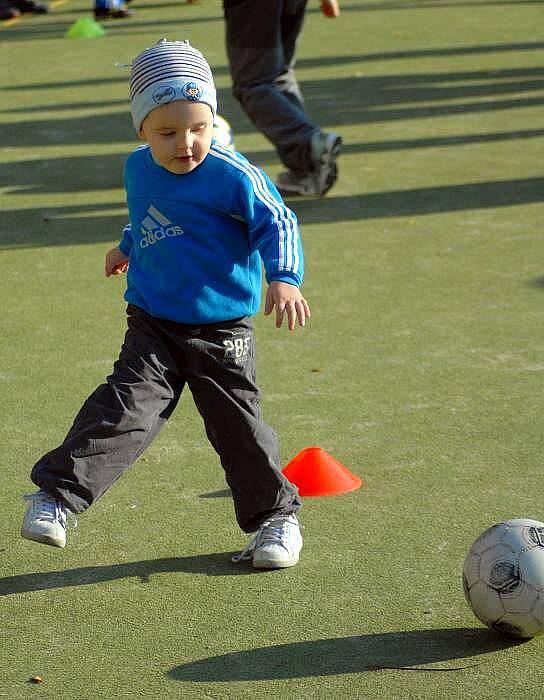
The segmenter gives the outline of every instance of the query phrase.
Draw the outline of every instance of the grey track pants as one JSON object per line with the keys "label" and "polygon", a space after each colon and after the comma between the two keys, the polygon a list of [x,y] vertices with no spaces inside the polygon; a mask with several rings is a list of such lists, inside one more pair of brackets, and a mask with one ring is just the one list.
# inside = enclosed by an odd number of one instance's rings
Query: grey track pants
{"label": "grey track pants", "polygon": [[305,111],[302,95],[294,73],[296,41],[303,24],[306,0],[224,0],[224,11],[226,23],[226,43],[233,86],[233,93],[254,125],[273,143],[281,160],[289,170],[305,173],[312,169],[311,136],[318,129],[310,120]]}
{"label": "grey track pants", "polygon": [[237,521],[244,531],[251,532],[270,514],[297,512],[301,504],[296,488],[281,474],[276,435],[262,419],[259,402],[259,391],[255,383],[255,342],[251,321],[246,319],[201,326],[189,326],[154,318],[135,306],[128,305],[128,328],[122,348],[111,375],[86,399],[62,445],[40,458],[30,475],[35,484],[51,495],[61,499],[72,512],[82,512],[104,493],[141,454],[171,415],[187,383],[204,422],[208,438],[220,457],[233,497]]}

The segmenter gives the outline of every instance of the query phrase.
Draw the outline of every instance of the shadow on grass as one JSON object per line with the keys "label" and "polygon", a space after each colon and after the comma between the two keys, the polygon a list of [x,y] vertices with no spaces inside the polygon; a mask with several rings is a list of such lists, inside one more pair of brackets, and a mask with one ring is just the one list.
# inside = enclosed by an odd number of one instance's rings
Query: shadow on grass
{"label": "shadow on grass", "polygon": [[544,201],[544,177],[519,180],[510,180],[423,188],[374,193],[356,196],[332,197],[327,200],[325,206],[322,200],[316,199],[297,200],[287,198],[286,201],[295,212],[301,223],[332,223],[340,221],[403,216],[416,216],[471,209],[493,208],[507,206],[514,206]]}
{"label": "shadow on grass", "polygon": [[128,213],[123,201],[101,204],[78,205],[50,208],[46,207],[41,208],[7,211],[2,213],[0,228],[0,250],[34,247],[76,245],[118,241],[121,235],[122,229],[128,220]]}
{"label": "shadow on grass", "polygon": [[[458,670],[476,665],[471,658],[517,645],[521,641],[512,641],[496,636],[486,629],[463,628],[395,632],[306,641],[265,647],[216,656],[177,666],[167,674],[171,679],[180,681],[207,682],[223,682],[283,679],[367,672],[385,669],[451,671]],[[422,665],[454,660],[464,659],[462,666],[421,669]]]}
{"label": "shadow on grass", "polygon": [[[300,81],[312,119],[325,128],[329,125],[354,124],[367,124],[516,109],[544,104],[541,92],[544,87],[544,67],[535,67],[494,71],[471,71],[440,73],[386,75],[367,77],[344,76],[333,79]],[[127,109],[122,111],[112,111],[95,114],[65,116],[55,119],[32,119],[3,124],[3,147],[41,146],[60,144],[135,142],[135,137]],[[220,94],[221,111],[228,116],[236,133],[250,133],[255,129],[247,119],[243,118],[238,105],[227,89]],[[114,97],[112,105],[118,104],[118,99]],[[339,113],[338,105],[341,101],[343,108]]]}
{"label": "shadow on grass", "polygon": [[[79,192],[86,190],[114,189],[122,187],[123,166],[131,147],[127,147],[127,152],[95,155],[81,155],[4,163],[0,163],[0,186],[5,187],[4,194],[51,192]],[[342,149],[342,156],[368,153],[427,148],[442,148],[502,141],[512,141],[544,137],[544,128],[512,131],[410,139],[401,139],[356,143],[345,143]],[[271,149],[252,151],[243,150],[244,155],[253,163],[263,167],[277,162],[277,154]]]}
{"label": "shadow on grass", "polygon": [[[456,211],[515,206],[544,201],[544,178],[531,178],[423,188],[336,197],[332,196],[325,199],[285,199],[295,212],[301,224],[327,223],[336,224],[340,222],[404,216],[418,216]],[[2,214],[2,231],[0,235],[0,249],[83,244],[117,240],[128,219],[128,215],[122,203],[80,205],[69,207],[59,207],[54,210],[38,209],[7,211]]]}
{"label": "shadow on grass", "polygon": [[36,591],[94,584],[125,578],[138,578],[144,583],[149,583],[152,575],[164,573],[180,573],[201,574],[207,576],[224,576],[247,575],[260,573],[246,562],[236,564],[231,562],[231,557],[237,552],[222,552],[209,554],[148,560],[118,564],[83,567],[67,570],[22,574],[0,579],[0,596]]}
{"label": "shadow on grass", "polygon": [[117,189],[123,187],[123,172],[126,159],[132,148],[128,145],[125,153],[116,153],[95,155],[73,156],[23,161],[12,163],[0,163],[0,187],[6,188],[4,194],[14,194],[18,192],[80,192],[86,190]]}
{"label": "shadow on grass", "polygon": [[[223,21],[223,14],[220,10],[215,15],[199,16],[188,16],[190,9],[177,2],[166,2],[155,5],[139,5],[137,10],[179,8],[179,14],[163,19],[140,19],[141,15],[136,15],[128,21],[108,25],[108,32],[111,36],[120,35],[133,35],[158,31],[162,27],[174,32],[178,25],[185,31],[187,25],[206,24]],[[372,2],[342,7],[342,14],[365,12],[392,12],[423,9],[431,11],[449,8],[461,7],[490,6],[488,7],[513,5],[520,6],[541,4],[541,0],[448,0],[426,0],[422,3],[411,0],[399,0],[395,2]],[[45,23],[15,25],[3,29],[2,41],[23,41],[56,38],[64,35],[72,22],[75,15],[72,8],[57,10],[52,15],[59,20]],[[319,7],[309,7],[306,11],[310,14],[316,14],[321,12]],[[65,22],[60,18],[66,17]]]}
{"label": "shadow on grass", "polygon": [[[202,17],[186,17],[180,12],[179,17],[156,20],[140,20],[135,18],[125,23],[108,24],[107,32],[110,36],[156,32],[161,36],[161,32],[171,33],[176,31],[184,33],[188,24],[207,24],[213,22],[220,22],[224,20],[221,15]],[[20,23],[3,30],[2,35],[2,42],[47,40],[61,38],[72,24],[76,15],[70,10],[62,11],[55,12],[54,16],[59,16],[59,20],[55,22],[50,21],[43,24]],[[67,19],[60,19],[61,15]]]}
{"label": "shadow on grass", "polygon": [[199,495],[200,498],[206,499],[219,498],[224,498],[229,497],[233,494],[230,489],[224,489],[205,493]]}
{"label": "shadow on grass", "polygon": [[[502,43],[445,47],[433,47],[425,49],[408,49],[397,51],[376,52],[363,54],[341,55],[301,58],[297,60],[296,66],[298,70],[317,68],[321,69],[327,66],[346,66],[346,64],[379,61],[473,55],[496,53],[528,51],[537,51],[544,48],[544,42],[540,41],[530,42]],[[62,88],[83,88],[96,85],[102,86],[117,83],[122,86],[126,85],[128,73],[120,69],[115,75],[110,77],[84,78],[80,80],[69,80],[34,83],[20,83],[7,85],[3,88],[6,92],[13,91],[44,90]],[[215,77],[230,75],[228,66],[224,65],[212,66]],[[502,75],[503,69],[488,72],[488,77],[496,77]],[[24,111],[28,108],[13,109],[8,107],[0,111],[7,113]],[[66,109],[66,105],[48,106],[48,110],[56,109]],[[98,102],[100,106],[111,103]],[[125,103],[125,99],[119,101]]]}
{"label": "shadow on grass", "polygon": [[530,280],[527,282],[527,286],[538,289],[544,290],[544,276],[540,276]]}
{"label": "shadow on grass", "polygon": [[[531,129],[473,134],[461,134],[449,136],[397,139],[354,143],[344,142],[341,153],[342,156],[363,153],[374,153],[415,149],[434,148],[441,148],[502,141],[510,141],[544,137],[544,129]],[[244,150],[243,154],[254,164],[264,167],[277,162],[277,155],[273,149],[250,151]],[[17,168],[21,166],[26,170],[25,161],[9,165]],[[0,165],[0,179],[2,171]]]}

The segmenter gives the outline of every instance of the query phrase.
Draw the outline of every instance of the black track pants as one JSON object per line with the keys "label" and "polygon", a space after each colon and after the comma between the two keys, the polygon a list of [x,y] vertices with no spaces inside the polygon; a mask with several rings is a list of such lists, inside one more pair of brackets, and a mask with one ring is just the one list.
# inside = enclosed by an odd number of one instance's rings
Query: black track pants
{"label": "black track pants", "polygon": [[63,443],[40,459],[33,468],[31,478],[41,489],[63,501],[72,512],[82,512],[104,493],[141,454],[171,415],[186,383],[203,418],[208,437],[219,456],[232,492],[237,520],[243,531],[252,532],[270,514],[296,512],[301,504],[296,488],[281,474],[276,434],[261,418],[258,387],[255,382],[255,341],[251,321],[246,319],[201,326],[190,326],[154,318],[135,306],[128,306],[128,331],[113,372],[84,403]]}

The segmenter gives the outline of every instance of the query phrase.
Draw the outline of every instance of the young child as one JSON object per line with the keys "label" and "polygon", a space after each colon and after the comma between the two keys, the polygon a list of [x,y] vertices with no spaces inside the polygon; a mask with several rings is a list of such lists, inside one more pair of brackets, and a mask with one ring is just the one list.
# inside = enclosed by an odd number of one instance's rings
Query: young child
{"label": "young child", "polygon": [[250,318],[260,307],[262,259],[268,284],[264,313],[275,311],[276,326],[280,328],[285,316],[290,331],[310,318],[310,309],[299,289],[303,274],[303,257],[296,218],[286,206],[269,178],[241,155],[212,142],[212,126],[216,108],[216,93],[210,68],[202,54],[186,42],[161,40],[135,57],[131,67],[130,94],[133,125],[145,144],[130,154],[125,165],[125,185],[130,219],[118,246],[106,253],[105,276],[127,272],[127,333],[111,376],[85,401],[63,443],[36,462],[30,478],[41,490],[24,498],[30,501],[22,527],[22,537],[64,548],[67,510],[77,514],[89,508],[144,451],[171,415],[187,383],[204,422],[207,436],[218,454],[232,492],[237,522],[246,533],[257,532],[237,558],[251,559],[257,569],[295,566],[303,543],[296,514],[302,505],[296,489],[281,473],[276,434],[262,419],[255,376],[255,340]]}

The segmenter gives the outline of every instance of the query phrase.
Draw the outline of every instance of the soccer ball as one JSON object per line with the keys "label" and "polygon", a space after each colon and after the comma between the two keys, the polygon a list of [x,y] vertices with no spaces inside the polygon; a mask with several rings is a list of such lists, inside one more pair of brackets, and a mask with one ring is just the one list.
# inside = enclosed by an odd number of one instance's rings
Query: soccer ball
{"label": "soccer ball", "polygon": [[463,583],[466,600],[477,617],[490,628],[510,637],[530,638],[544,632],[544,523],[529,519],[511,519],[493,526],[484,532],[472,545],[465,559],[463,571]]}
{"label": "soccer ball", "polygon": [[216,114],[214,118],[213,127],[213,138],[215,142],[231,150],[234,150],[234,136],[233,131],[229,123],[225,118],[218,114]]}

